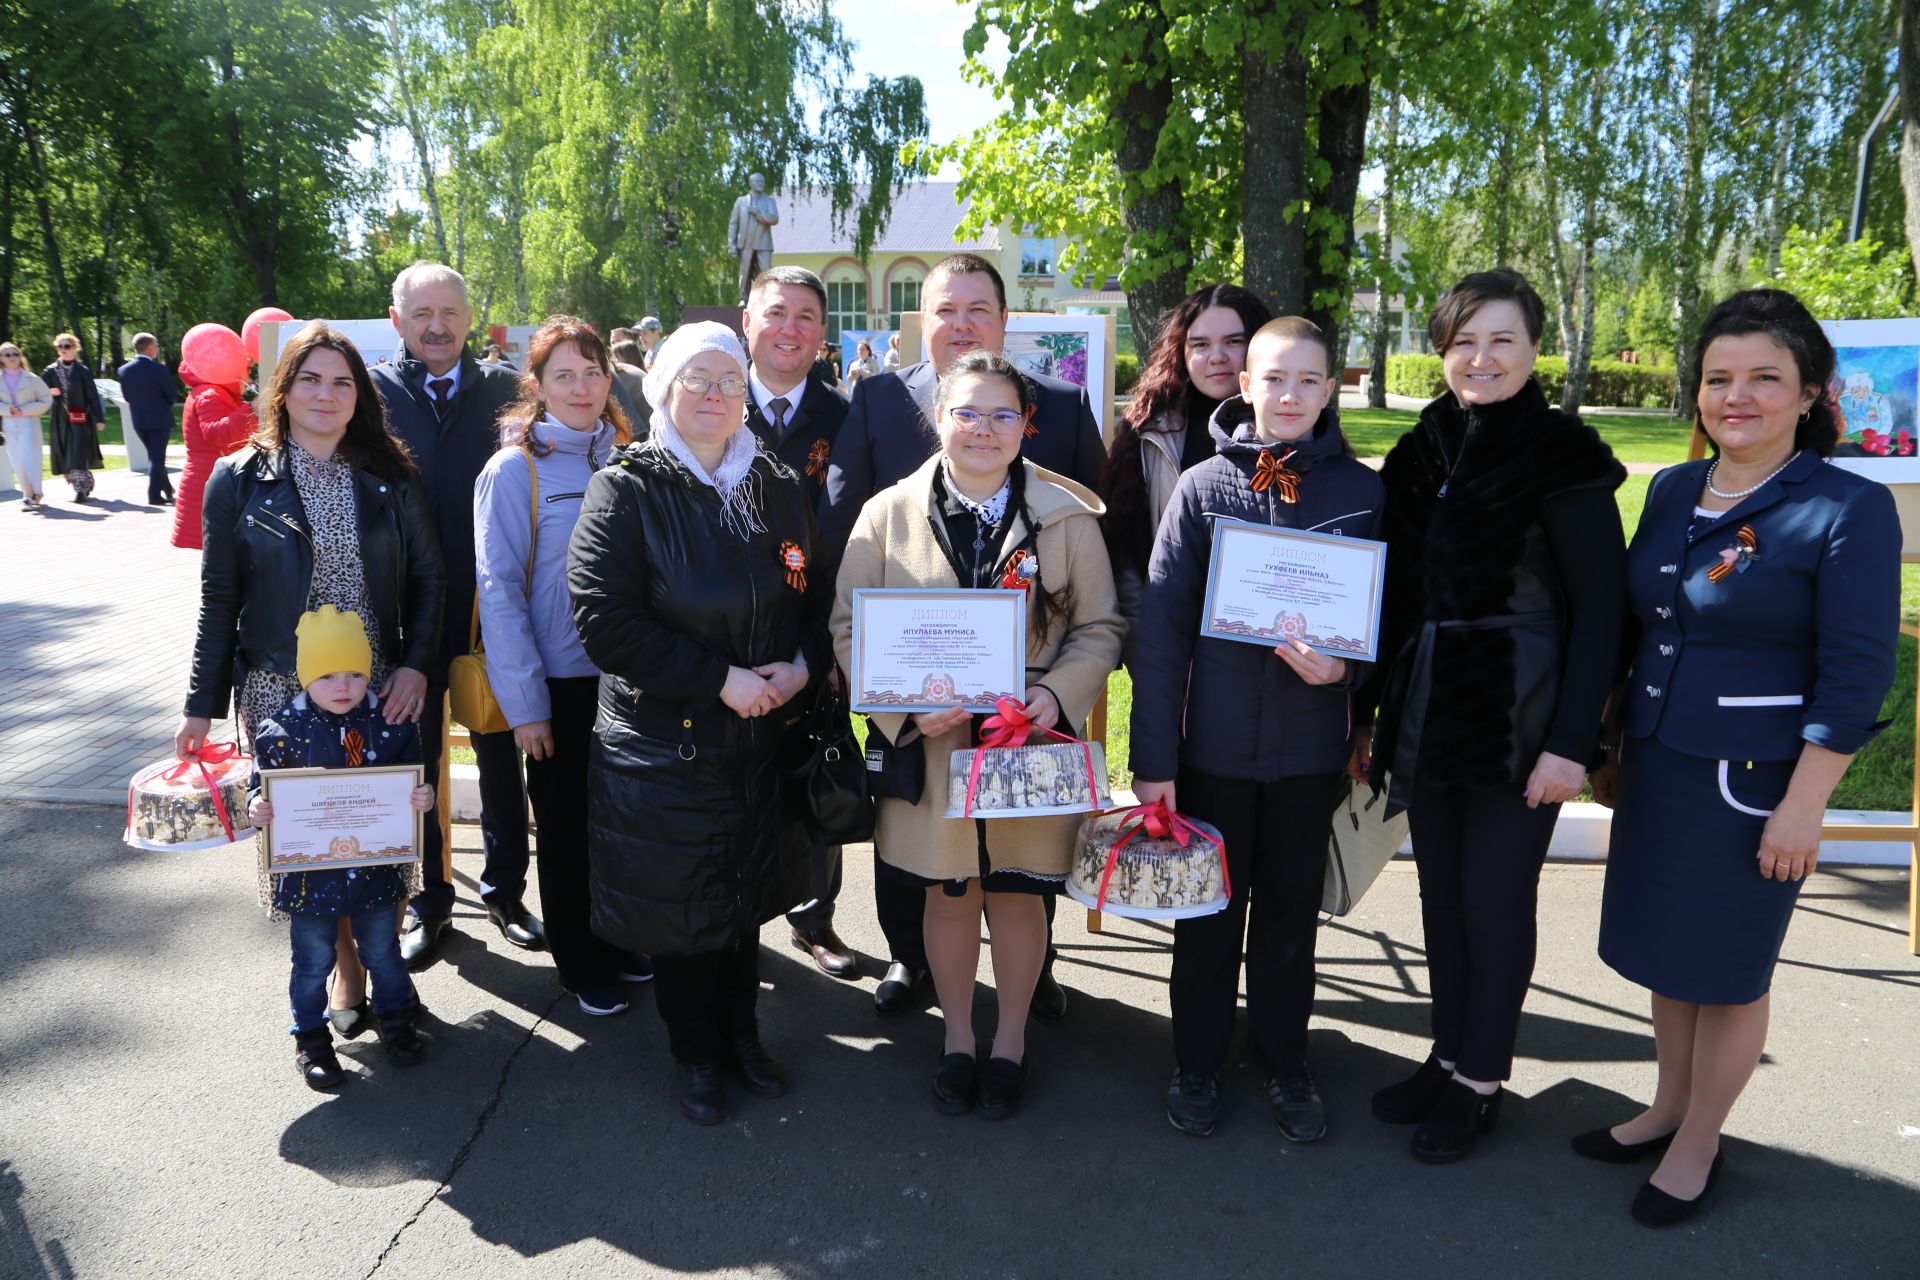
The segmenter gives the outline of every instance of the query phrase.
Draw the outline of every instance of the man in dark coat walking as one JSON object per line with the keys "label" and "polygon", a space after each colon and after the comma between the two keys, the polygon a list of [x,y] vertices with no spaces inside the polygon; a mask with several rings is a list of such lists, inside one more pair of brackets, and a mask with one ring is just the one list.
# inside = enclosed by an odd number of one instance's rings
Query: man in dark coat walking
{"label": "man in dark coat walking", "polygon": [[[930,360],[863,378],[856,386],[829,465],[819,516],[822,571],[834,575],[862,506],[868,499],[915,471],[940,449],[940,435],[931,413],[939,375],[955,358],[970,350],[1003,351],[1008,316],[1003,279],[989,261],[974,254],[959,253],[936,263],[922,289],[922,330]],[[1104,444],[1085,389],[1051,377],[1030,377],[1037,405],[1021,456],[1094,490],[1105,456]],[[891,953],[889,968],[875,995],[877,1010],[888,1015],[909,1009],[930,985],[922,935],[924,890],[892,877],[888,865],[876,861],[875,902]],[[1064,1016],[1066,995],[1052,976],[1052,947],[1033,999],[1033,1013],[1047,1021]],[[1054,898],[1046,898],[1050,921]]]}
{"label": "man in dark coat walking", "polygon": [[[848,400],[812,360],[826,331],[826,290],[818,276],[802,267],[772,267],[751,281],[742,319],[750,358],[747,423],[764,446],[798,475],[809,500],[816,500],[824,488],[833,450],[848,412]],[[841,883],[841,845],[823,845],[811,848],[809,899],[787,913],[792,942],[830,976],[849,978],[857,975],[857,959],[833,929],[834,906]]]}
{"label": "man in dark coat walking", "polygon": [[147,504],[153,505],[171,504],[175,498],[166,463],[166,454],[173,427],[173,407],[180,399],[174,376],[159,360],[159,345],[154,335],[142,331],[133,338],[134,358],[121,366],[117,372],[123,398],[128,406],[133,429],[147,453],[149,461]]}
{"label": "man in dark coat walking", "polygon": [[[386,404],[391,430],[407,445],[425,483],[447,574],[441,650],[432,669],[419,727],[427,779],[439,778],[449,665],[455,656],[468,651],[476,592],[473,495],[480,472],[497,447],[496,418],[518,394],[518,375],[508,366],[479,362],[465,347],[473,316],[464,279],[448,266],[422,262],[408,267],[395,279],[390,316],[405,345],[400,358],[368,370]],[[489,917],[512,945],[535,950],[545,945],[542,926],[522,905],[529,865],[527,804],[519,752],[511,731],[470,734],[479,774],[484,867],[479,889]],[[431,964],[451,923],[455,891],[444,870],[438,815],[423,825],[422,892],[411,901],[401,952],[415,970]],[[449,804],[452,797],[439,794],[436,804]]]}

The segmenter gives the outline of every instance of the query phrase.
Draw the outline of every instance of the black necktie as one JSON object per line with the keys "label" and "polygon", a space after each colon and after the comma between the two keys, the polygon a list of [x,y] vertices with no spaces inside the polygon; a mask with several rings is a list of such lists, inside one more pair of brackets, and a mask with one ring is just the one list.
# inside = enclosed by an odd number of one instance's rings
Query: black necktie
{"label": "black necktie", "polygon": [[772,423],[776,444],[780,441],[784,434],[786,416],[790,408],[790,401],[784,397],[777,397],[769,402],[768,409],[772,415]]}
{"label": "black necktie", "polygon": [[437,409],[443,411],[448,403],[452,382],[452,378],[442,377],[430,380],[428,384],[432,391],[435,399]]}

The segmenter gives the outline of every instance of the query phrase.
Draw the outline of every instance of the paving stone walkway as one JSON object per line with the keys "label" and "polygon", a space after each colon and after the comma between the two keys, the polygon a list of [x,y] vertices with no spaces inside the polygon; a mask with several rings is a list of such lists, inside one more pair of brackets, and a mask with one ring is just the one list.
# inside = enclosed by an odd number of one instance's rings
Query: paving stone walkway
{"label": "paving stone walkway", "polygon": [[[173,508],[146,506],[146,477],[126,469],[96,472],[97,488],[88,504],[75,504],[63,479],[45,478],[46,508],[29,511],[17,490],[0,493],[0,540],[5,566],[0,572],[0,799],[124,802],[127,782],[141,766],[169,755],[186,691],[199,601],[199,554],[171,546]],[[215,733],[231,736],[231,722],[222,722]]]}

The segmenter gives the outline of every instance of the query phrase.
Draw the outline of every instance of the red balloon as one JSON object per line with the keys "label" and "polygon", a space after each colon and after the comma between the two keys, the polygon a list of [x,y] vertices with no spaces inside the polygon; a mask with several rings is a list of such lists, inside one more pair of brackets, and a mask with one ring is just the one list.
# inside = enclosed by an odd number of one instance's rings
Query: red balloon
{"label": "red balloon", "polygon": [[270,321],[290,321],[296,318],[279,307],[267,306],[256,309],[244,321],[240,336],[246,354],[251,362],[258,363],[260,356],[260,324]]}
{"label": "red balloon", "polygon": [[189,330],[181,341],[181,357],[201,379],[214,384],[235,384],[245,380],[249,362],[240,337],[224,325],[203,322]]}

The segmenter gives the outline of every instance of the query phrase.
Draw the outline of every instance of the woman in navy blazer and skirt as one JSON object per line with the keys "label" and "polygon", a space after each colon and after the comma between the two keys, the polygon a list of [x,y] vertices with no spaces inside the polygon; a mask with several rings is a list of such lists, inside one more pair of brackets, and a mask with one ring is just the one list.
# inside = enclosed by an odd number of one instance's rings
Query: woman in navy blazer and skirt
{"label": "woman in navy blazer and skirt", "polygon": [[1736,294],[1713,310],[1698,341],[1698,420],[1712,442],[1714,457],[1670,468],[1653,479],[1628,559],[1631,607],[1640,629],[1632,670],[1616,705],[1624,743],[1618,763],[1594,775],[1596,796],[1615,803],[1599,944],[1602,958],[1623,976],[1650,989],[1659,1073],[1654,1101],[1641,1115],[1574,1139],[1578,1153],[1617,1164],[1660,1154],[1662,1162],[1634,1200],[1633,1217],[1650,1226],[1691,1218],[1718,1180],[1720,1130],[1760,1059],[1768,1026],[1770,982],[1801,886],[1817,861],[1825,804],[1851,759],[1882,726],[1878,714],[1894,675],[1902,536],[1894,502],[1886,487],[1825,463],[1839,434],[1828,391],[1836,355],[1818,324],[1793,295],[1772,289]]}

